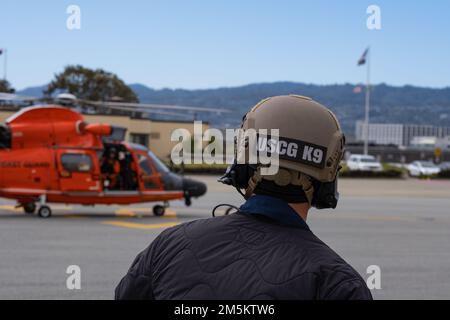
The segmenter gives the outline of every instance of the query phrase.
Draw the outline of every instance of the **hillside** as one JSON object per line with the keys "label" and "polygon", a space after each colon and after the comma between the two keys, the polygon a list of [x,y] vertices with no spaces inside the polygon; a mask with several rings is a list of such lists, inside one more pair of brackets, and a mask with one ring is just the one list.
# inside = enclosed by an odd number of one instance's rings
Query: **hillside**
{"label": "hillside", "polygon": [[[130,85],[138,95],[142,102],[148,102],[202,106],[217,106],[229,108],[237,112],[235,116],[218,119],[209,119],[214,122],[233,124],[240,119],[246,111],[264,97],[292,93],[311,97],[332,109],[337,115],[340,120],[345,131],[349,133],[353,133],[355,121],[364,117],[364,93],[355,94],[353,90],[356,86],[351,84],[337,85],[318,85],[287,82],[253,84],[239,87],[198,90],[167,89],[159,90],[154,90],[138,84]],[[439,89],[423,88],[410,86],[398,87],[381,84],[373,87],[371,103],[371,121],[380,122],[429,124],[445,126],[450,126],[450,88]]]}
{"label": "hillside", "polygon": [[[214,114],[197,115],[201,119],[206,120],[219,127],[237,126],[244,113],[252,106],[265,97],[284,94],[298,94],[308,96],[329,107],[337,114],[345,131],[349,134],[353,134],[355,121],[364,117],[364,92],[354,93],[355,84],[333,85],[319,85],[288,82],[269,83],[253,84],[237,87],[229,87],[199,90],[167,89],[154,90],[141,84],[130,84],[142,103],[177,104],[181,105],[205,107],[219,107],[232,109],[233,113],[221,116]],[[398,87],[381,84],[373,87],[371,103],[371,121],[385,123],[411,123],[450,126],[450,88],[436,89],[408,86]],[[35,87],[19,91],[19,94],[37,96],[42,91],[43,87]]]}

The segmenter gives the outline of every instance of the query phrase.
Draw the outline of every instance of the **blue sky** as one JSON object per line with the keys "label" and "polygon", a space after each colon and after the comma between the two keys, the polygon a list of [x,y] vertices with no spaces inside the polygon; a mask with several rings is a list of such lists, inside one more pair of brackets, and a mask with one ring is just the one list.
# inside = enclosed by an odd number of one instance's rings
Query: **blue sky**
{"label": "blue sky", "polygon": [[[372,82],[399,85],[409,84],[431,87],[450,86],[450,0],[418,1],[343,0],[285,1],[251,0],[165,1],[42,0],[38,1],[0,0],[0,48],[8,48],[8,78],[16,88],[45,84],[67,64],[81,64],[88,67],[105,69],[116,73],[128,83],[141,83],[156,88],[207,88],[239,85],[257,82],[290,81],[323,84],[365,81],[365,68],[356,67],[356,62],[367,45],[372,47]],[[381,7],[382,30],[371,31],[366,28],[366,9],[371,3]],[[69,31],[66,27],[66,9],[71,3],[81,7],[81,30]],[[3,75],[3,59],[0,59],[0,75]]]}

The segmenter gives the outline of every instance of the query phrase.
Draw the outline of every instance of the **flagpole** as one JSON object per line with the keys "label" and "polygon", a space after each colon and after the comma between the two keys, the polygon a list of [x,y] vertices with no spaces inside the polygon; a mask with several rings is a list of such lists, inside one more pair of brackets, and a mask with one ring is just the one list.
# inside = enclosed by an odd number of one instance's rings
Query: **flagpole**
{"label": "flagpole", "polygon": [[4,52],[4,79],[6,82],[7,78],[7,50],[5,47]]}
{"label": "flagpole", "polygon": [[367,73],[366,86],[365,107],[365,123],[364,127],[365,129],[364,150],[364,154],[368,156],[369,135],[369,120],[370,98],[370,54],[371,56],[370,50],[370,46],[367,53]]}

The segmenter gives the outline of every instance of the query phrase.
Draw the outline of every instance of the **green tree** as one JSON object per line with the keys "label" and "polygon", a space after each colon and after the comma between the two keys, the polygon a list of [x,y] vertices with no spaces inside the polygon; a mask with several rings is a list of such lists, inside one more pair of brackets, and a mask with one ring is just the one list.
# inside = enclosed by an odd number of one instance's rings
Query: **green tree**
{"label": "green tree", "polygon": [[96,101],[110,101],[117,98],[125,102],[139,102],[137,97],[133,90],[127,86],[124,82],[114,74],[100,69],[93,70],[79,65],[70,65],[65,68],[63,72],[55,75],[55,77],[48,86],[44,93],[46,96],[50,96],[56,92],[67,92],[73,94],[80,99]]}
{"label": "green tree", "polygon": [[6,80],[0,80],[0,92],[7,93],[15,93],[15,89],[11,87],[10,83]]}

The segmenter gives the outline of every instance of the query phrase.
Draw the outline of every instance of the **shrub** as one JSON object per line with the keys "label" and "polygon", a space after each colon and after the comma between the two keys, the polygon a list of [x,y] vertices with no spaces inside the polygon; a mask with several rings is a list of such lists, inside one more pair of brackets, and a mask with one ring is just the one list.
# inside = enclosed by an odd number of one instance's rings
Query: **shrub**
{"label": "shrub", "polygon": [[450,169],[446,169],[448,170],[443,170],[437,174],[437,178],[446,179],[450,179]]}
{"label": "shrub", "polygon": [[346,165],[342,165],[342,167],[339,173],[339,176],[345,178],[402,178],[406,177],[406,169],[387,164],[383,164],[383,171],[350,171]]}

